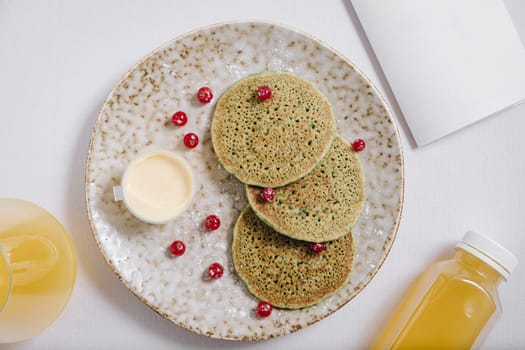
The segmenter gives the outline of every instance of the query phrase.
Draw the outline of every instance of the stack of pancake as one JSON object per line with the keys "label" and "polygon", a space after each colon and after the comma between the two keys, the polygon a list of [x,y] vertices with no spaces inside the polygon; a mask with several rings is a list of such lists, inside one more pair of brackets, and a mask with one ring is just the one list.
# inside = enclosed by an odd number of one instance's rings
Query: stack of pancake
{"label": "stack of pancake", "polygon": [[[232,248],[235,269],[253,295],[280,308],[301,308],[313,305],[345,286],[352,270],[354,247],[351,229],[362,211],[365,200],[363,172],[359,158],[350,145],[336,133],[336,124],[329,101],[313,84],[292,74],[272,72],[249,76],[232,85],[219,100],[212,121],[211,130],[213,147],[219,161],[225,169],[244,183],[249,204],[241,213],[234,228]],[[273,98],[261,102],[257,96],[258,86],[270,86]],[[261,198],[262,188],[270,187],[275,190],[275,198],[269,203]],[[312,243],[323,243],[326,248],[317,254],[311,249]]]}

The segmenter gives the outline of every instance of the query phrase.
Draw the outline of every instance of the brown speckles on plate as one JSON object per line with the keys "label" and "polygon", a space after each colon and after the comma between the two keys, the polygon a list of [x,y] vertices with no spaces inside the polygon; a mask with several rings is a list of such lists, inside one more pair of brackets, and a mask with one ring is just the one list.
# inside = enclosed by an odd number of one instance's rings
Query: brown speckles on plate
{"label": "brown speckles on plate", "polygon": [[[215,338],[245,340],[272,338],[299,330],[328,316],[356,296],[368,283],[382,264],[394,241],[400,218],[403,196],[403,158],[397,130],[384,101],[366,78],[345,58],[308,35],[279,25],[262,22],[235,22],[207,27],[178,37],[144,58],[116,85],[103,106],[91,138],[86,173],[86,195],[90,224],[100,250],[119,279],[141,300],[162,316],[191,331]],[[348,284],[339,292],[315,306],[300,310],[275,310],[266,320],[255,317],[252,312],[258,302],[247,290],[233,271],[231,256],[231,233],[238,215],[246,203],[243,186],[230,176],[217,162],[210,143],[203,141],[196,149],[186,150],[181,141],[185,133],[194,132],[203,140],[209,140],[209,125],[216,100],[231,84],[244,76],[268,70],[292,72],[317,85],[331,102],[339,133],[350,142],[358,138],[366,140],[367,148],[359,154],[365,171],[367,199],[364,210],[353,231],[356,245],[355,265]],[[151,225],[142,223],[128,213],[121,203],[113,202],[111,188],[119,181],[125,168],[138,154],[158,148],[169,149],[187,160],[194,174],[194,197],[187,211],[175,220],[164,225]],[[213,261],[219,261],[226,267],[224,276],[213,283],[202,282],[201,273]],[[185,255],[176,259],[166,258],[166,248],[175,239],[184,240],[188,246]],[[202,221],[211,212],[221,217],[221,228],[212,234],[201,231]],[[200,105],[194,97],[198,88],[205,85],[211,87],[215,97],[209,105]],[[188,113],[188,123],[182,128],[169,127],[170,118],[177,109]]]}

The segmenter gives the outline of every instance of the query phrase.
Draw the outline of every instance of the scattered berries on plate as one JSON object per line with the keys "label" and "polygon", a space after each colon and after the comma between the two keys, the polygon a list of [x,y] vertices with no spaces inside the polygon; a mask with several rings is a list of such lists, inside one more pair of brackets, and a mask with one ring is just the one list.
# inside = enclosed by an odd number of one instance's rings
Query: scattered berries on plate
{"label": "scattered berries on plate", "polygon": [[257,315],[262,318],[269,317],[272,312],[273,308],[271,304],[267,302],[263,301],[260,301],[256,308]]}
{"label": "scattered berries on plate", "polygon": [[208,268],[208,270],[207,275],[208,273],[209,278],[213,279],[217,279],[221,278],[224,272],[224,270],[223,266],[219,263],[215,262],[216,263],[212,263]]}
{"label": "scattered berries on plate", "polygon": [[213,98],[213,94],[211,89],[210,88],[205,86],[200,88],[197,93],[197,98],[202,104],[206,104],[210,102]]}
{"label": "scattered berries on plate", "polygon": [[270,99],[272,96],[272,90],[267,85],[263,85],[258,87],[257,95],[259,100],[262,101],[264,101]]}
{"label": "scattered berries on plate", "polygon": [[312,243],[311,245],[311,249],[313,253],[317,254],[322,252],[325,248],[325,244],[323,243]]}
{"label": "scattered berries on plate", "polygon": [[170,246],[170,251],[172,255],[176,256],[180,256],[184,254],[186,249],[186,248],[185,244],[181,241],[179,240],[175,240]]}
{"label": "scattered berries on plate", "polygon": [[271,202],[274,200],[275,196],[275,191],[273,188],[269,187],[265,187],[261,192],[261,197],[264,202]]}
{"label": "scattered berries on plate", "polygon": [[187,133],[184,137],[184,145],[188,148],[194,148],[198,145],[199,139],[197,135],[193,133]]}
{"label": "scattered berries on plate", "polygon": [[180,126],[184,126],[187,122],[187,116],[185,112],[181,111],[178,111],[174,113],[171,120],[172,120],[173,125],[180,127]]}
{"label": "scattered berries on plate", "polygon": [[365,141],[361,139],[357,139],[352,143],[352,147],[355,152],[359,152],[365,149],[366,145]]}
{"label": "scattered berries on plate", "polygon": [[212,231],[217,230],[220,226],[221,222],[218,216],[214,215],[208,215],[205,220],[204,222],[205,226],[208,231]]}

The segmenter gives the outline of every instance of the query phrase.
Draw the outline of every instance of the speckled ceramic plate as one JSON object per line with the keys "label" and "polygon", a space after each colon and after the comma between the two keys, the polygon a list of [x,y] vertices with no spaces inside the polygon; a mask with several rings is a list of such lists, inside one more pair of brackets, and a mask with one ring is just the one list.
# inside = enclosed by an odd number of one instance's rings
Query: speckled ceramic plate
{"label": "speckled ceramic plate", "polygon": [[[101,111],[92,135],[86,171],[86,195],[89,218],[95,238],[108,263],[122,282],[147,305],[177,325],[200,334],[218,338],[252,340],[280,336],[303,328],[329,315],[351,300],[366,286],[384,261],[394,240],[400,218],[403,194],[403,159],[398,133],[384,101],[370,82],[347,59],[310,36],[275,24],[259,22],[241,22],[215,25],[183,35],[153,52],[133,67],[111,92]],[[353,230],[356,242],[355,266],[349,282],[342,290],[313,307],[297,310],[275,310],[267,319],[259,319],[252,313],[258,302],[247,290],[234,272],[230,249],[233,225],[246,202],[242,185],[218,165],[212,150],[209,128],[216,98],[210,104],[202,105],[194,98],[198,88],[205,85],[212,88],[216,97],[221,95],[231,84],[246,75],[263,71],[285,71],[292,72],[316,84],[332,103],[339,133],[348,141],[363,137],[367,143],[367,149],[360,153],[366,177],[367,200],[364,211]],[[118,185],[126,166],[139,154],[161,148],[170,150],[185,158],[192,167],[195,187],[194,196],[187,210],[173,221],[162,225],[145,224],[133,217],[120,202],[113,202],[112,186]],[[202,277],[212,262],[220,262],[226,267],[224,276],[220,280],[209,281]],[[172,258],[167,253],[167,248],[174,239],[184,240],[188,249],[182,257]],[[210,213],[218,214],[222,221],[220,229],[212,233],[204,231],[202,221]],[[189,123],[177,129],[170,122],[171,115],[178,110],[187,111]],[[183,134],[194,131],[201,139],[196,149],[186,149],[182,142]]]}

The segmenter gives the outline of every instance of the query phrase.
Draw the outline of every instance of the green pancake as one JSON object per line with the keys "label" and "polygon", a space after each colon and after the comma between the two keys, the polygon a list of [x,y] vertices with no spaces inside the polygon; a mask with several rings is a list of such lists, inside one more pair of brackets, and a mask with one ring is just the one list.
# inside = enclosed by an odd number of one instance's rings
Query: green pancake
{"label": "green pancake", "polygon": [[314,242],[322,242],[336,239],[345,235],[356,221],[361,213],[365,202],[365,181],[359,157],[349,144],[337,135],[327,154],[313,171],[303,178],[293,183],[275,189],[275,199],[269,203],[262,201],[260,193],[263,188],[251,186],[246,186],[247,196],[250,204],[258,217],[275,230],[291,238]]}
{"label": "green pancake", "polygon": [[249,205],[240,214],[235,226],[232,245],[233,263],[238,274],[252,294],[261,300],[267,301],[275,307],[294,309],[312,306],[328,296],[336,292],[347,283],[352,267],[354,255],[354,246],[351,232],[341,238],[325,243],[325,250],[317,254],[311,251],[311,243],[291,239],[274,231],[257,217]]}
{"label": "green pancake", "polygon": [[[329,101],[313,84],[290,73],[262,73],[244,78],[232,85],[218,100],[211,124],[211,135],[213,147],[219,161],[225,169],[244,183],[264,187],[279,187],[300,179],[314,168],[327,152],[335,135],[336,124]],[[257,96],[258,86],[268,85],[272,91],[272,98],[261,102]]]}

